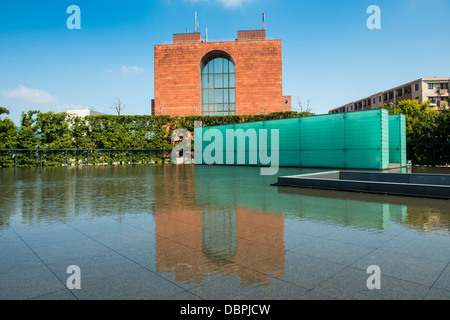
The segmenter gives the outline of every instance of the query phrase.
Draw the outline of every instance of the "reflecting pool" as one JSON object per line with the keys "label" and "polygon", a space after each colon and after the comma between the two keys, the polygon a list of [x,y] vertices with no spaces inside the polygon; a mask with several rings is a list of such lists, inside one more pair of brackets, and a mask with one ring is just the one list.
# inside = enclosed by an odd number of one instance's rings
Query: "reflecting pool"
{"label": "reflecting pool", "polygon": [[[317,172],[322,170],[311,169],[281,168],[276,176],[260,176],[260,168],[224,166],[136,166],[61,168],[21,168],[16,170],[0,169],[0,299],[231,299],[285,299],[450,299],[450,200],[441,200],[269,186],[278,176]],[[368,266],[379,266],[379,289],[370,289]],[[78,266],[80,271],[76,280],[81,284],[81,289],[69,289],[68,284],[72,279],[68,266]],[[450,173],[446,167],[439,173]],[[412,169],[422,173],[424,169]]]}

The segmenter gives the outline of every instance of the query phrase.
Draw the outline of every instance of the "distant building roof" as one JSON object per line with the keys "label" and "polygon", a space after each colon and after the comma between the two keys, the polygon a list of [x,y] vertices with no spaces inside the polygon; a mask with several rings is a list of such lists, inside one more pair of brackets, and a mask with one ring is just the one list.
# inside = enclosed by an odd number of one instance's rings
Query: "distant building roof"
{"label": "distant building roof", "polygon": [[89,108],[84,108],[86,109],[68,109],[66,113],[76,116],[83,117],[93,115],[106,115],[97,111],[96,111]]}

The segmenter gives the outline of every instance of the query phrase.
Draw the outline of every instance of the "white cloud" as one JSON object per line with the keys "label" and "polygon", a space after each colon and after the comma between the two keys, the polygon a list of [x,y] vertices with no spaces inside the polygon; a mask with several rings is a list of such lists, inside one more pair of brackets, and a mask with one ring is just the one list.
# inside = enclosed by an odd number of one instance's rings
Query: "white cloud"
{"label": "white cloud", "polygon": [[242,7],[243,5],[252,1],[254,0],[183,0],[185,1],[195,3],[207,2],[211,3],[211,2],[220,4],[221,5],[225,7],[232,8]]}
{"label": "white cloud", "polygon": [[144,69],[140,67],[136,66],[122,66],[121,68],[121,72],[124,74],[140,74],[144,72]]}
{"label": "white cloud", "polygon": [[226,7],[232,8],[241,7],[246,3],[250,2],[250,0],[217,0],[219,3]]}
{"label": "white cloud", "polygon": [[59,98],[51,95],[47,92],[37,89],[27,88],[21,84],[18,89],[1,91],[2,95],[8,98],[16,99],[20,99],[29,102],[37,104],[54,104],[59,102]]}

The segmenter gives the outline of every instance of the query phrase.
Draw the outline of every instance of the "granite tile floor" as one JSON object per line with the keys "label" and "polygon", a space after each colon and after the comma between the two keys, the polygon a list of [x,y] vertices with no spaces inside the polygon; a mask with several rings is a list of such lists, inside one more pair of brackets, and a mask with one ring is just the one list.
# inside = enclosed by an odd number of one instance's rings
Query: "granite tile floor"
{"label": "granite tile floor", "polygon": [[[220,167],[130,166],[125,167],[24,170],[16,172],[0,171],[0,300],[310,300],[404,300],[450,299],[450,202],[441,200],[277,188],[270,186],[277,178],[260,176],[258,168]],[[380,289],[370,289],[367,282],[375,276],[367,271],[370,266],[378,266]],[[279,176],[302,172],[298,169],[280,169]],[[69,266],[78,266],[79,273],[68,272]],[[79,283],[81,288],[71,288],[73,283]]]}
{"label": "granite tile floor", "polygon": [[[58,300],[77,299],[83,300],[114,299],[148,299],[152,300],[169,299],[197,300],[206,299],[244,300],[279,299],[283,300],[320,299],[450,299],[450,248],[448,237],[425,238],[417,245],[415,250],[408,250],[410,243],[415,241],[410,232],[399,229],[395,232],[370,234],[370,240],[358,242],[358,233],[366,235],[366,230],[342,230],[319,224],[308,226],[318,230],[317,235],[303,232],[302,221],[285,219],[284,238],[285,248],[280,248],[279,243],[269,244],[251,233],[238,241],[238,245],[250,247],[270,253],[257,260],[218,257],[214,260],[206,261],[201,259],[203,249],[181,239],[164,238],[154,233],[155,220],[153,215],[142,215],[119,221],[114,218],[108,219],[105,229],[105,218],[93,219],[88,225],[82,220],[65,223],[41,224],[38,228],[13,221],[0,234],[0,299],[54,299]],[[381,270],[381,289],[369,290],[365,283],[370,275],[366,271],[369,265],[378,265]],[[80,266],[81,289],[68,289],[67,281],[71,274],[66,271],[69,265]],[[177,221],[187,228],[190,222]],[[157,244],[169,252],[157,250]]]}

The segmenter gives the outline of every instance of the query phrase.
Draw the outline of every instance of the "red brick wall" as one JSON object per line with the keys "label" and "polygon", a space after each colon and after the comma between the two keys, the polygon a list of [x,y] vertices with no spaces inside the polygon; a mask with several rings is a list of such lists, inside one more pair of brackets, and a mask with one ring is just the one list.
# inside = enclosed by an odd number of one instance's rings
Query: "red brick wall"
{"label": "red brick wall", "polygon": [[174,34],[173,37],[173,42],[174,44],[193,43],[199,43],[203,41],[203,39],[200,33],[188,33],[184,34]]}
{"label": "red brick wall", "polygon": [[250,30],[248,31],[238,31],[238,40],[265,40],[266,38],[266,31],[264,30]]}
{"label": "red brick wall", "polygon": [[282,53],[281,40],[263,40],[259,41],[237,41],[181,44],[155,45],[154,69],[155,75],[155,114],[177,115],[182,116],[201,114],[200,93],[200,64],[203,57],[208,53],[215,50],[226,51],[233,59],[235,64],[236,80],[236,114],[256,114],[290,110],[290,105],[283,105],[282,80]]}

